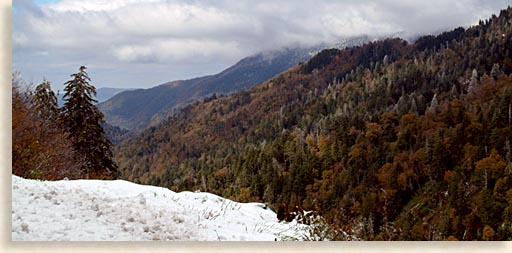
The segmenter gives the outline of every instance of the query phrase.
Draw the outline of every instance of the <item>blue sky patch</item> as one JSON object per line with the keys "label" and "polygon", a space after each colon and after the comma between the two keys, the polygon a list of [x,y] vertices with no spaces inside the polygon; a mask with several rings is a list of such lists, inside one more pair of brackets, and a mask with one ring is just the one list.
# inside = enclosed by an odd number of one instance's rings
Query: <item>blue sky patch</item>
{"label": "blue sky patch", "polygon": [[51,3],[56,3],[61,1],[59,0],[33,0],[34,3],[40,5]]}

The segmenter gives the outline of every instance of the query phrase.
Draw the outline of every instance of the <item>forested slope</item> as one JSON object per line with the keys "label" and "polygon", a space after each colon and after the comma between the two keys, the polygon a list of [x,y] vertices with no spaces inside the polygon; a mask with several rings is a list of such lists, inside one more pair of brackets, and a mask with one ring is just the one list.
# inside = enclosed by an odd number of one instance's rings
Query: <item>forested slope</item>
{"label": "forested slope", "polygon": [[123,178],[136,182],[168,187],[174,190],[204,190],[240,201],[262,201],[270,204],[281,215],[293,209],[317,210],[332,226],[331,239],[346,239],[339,229],[365,240],[512,240],[512,127],[512,7],[469,29],[460,28],[435,36],[424,36],[411,45],[400,39],[388,39],[342,50],[325,50],[307,62],[296,66],[272,79],[249,90],[196,103],[185,108],[180,113],[132,138],[125,140],[117,147],[116,156]]}

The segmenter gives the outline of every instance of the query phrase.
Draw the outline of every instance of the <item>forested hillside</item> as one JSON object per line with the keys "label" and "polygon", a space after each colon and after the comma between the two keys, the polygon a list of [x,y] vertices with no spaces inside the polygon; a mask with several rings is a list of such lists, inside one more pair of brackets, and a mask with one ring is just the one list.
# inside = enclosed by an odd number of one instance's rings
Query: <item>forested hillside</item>
{"label": "forested hillside", "polygon": [[509,8],[469,29],[460,28],[435,36],[424,36],[412,44],[400,39],[388,39],[342,50],[335,49],[322,51],[306,63],[300,64],[252,89],[227,96],[216,97],[185,107],[181,112],[117,146],[116,157],[123,178],[134,182],[168,187],[174,191],[199,190],[211,192],[239,201],[257,201],[269,203],[282,219],[286,219],[287,212],[298,209],[315,210],[327,220],[332,230],[328,239],[347,239],[347,235],[367,240],[512,240],[512,81],[512,8]]}

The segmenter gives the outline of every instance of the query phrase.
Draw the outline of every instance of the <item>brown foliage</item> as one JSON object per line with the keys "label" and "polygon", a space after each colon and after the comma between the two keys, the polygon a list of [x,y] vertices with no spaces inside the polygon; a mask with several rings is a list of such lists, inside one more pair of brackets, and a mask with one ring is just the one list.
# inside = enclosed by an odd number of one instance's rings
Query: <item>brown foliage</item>
{"label": "brown foliage", "polygon": [[13,80],[12,95],[12,173],[25,178],[52,180],[58,180],[66,177],[71,179],[80,177],[81,173],[78,166],[74,161],[74,152],[65,134],[57,125],[42,119],[38,116],[31,104],[31,96],[28,90],[22,91],[18,80]]}

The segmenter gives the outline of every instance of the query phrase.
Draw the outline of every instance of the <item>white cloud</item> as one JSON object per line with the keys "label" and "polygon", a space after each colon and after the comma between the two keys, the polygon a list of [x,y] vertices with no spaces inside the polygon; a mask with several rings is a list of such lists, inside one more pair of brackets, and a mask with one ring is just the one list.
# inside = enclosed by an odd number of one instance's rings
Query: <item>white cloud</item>
{"label": "white cloud", "polygon": [[115,53],[118,59],[125,61],[133,62],[134,61],[143,61],[147,60],[151,61],[153,57],[154,54],[150,46],[124,46],[123,47],[116,49],[115,48]]}
{"label": "white cloud", "polygon": [[205,59],[212,59],[220,57],[224,57],[232,55],[236,57],[241,54],[241,53],[236,44],[231,42],[223,43],[212,40],[194,40],[172,39],[165,39],[163,40],[153,40],[152,42],[141,45],[127,45],[114,48],[114,53],[119,60],[131,62],[157,62],[174,61],[194,63],[199,63]]}
{"label": "white cloud", "polygon": [[[54,71],[49,65],[62,65],[62,62],[73,64],[72,69],[87,63],[97,66],[119,66],[130,72],[130,68],[144,68],[149,73],[158,65],[174,75],[147,78],[151,81],[191,77],[199,72],[188,73],[177,71],[179,64],[181,70],[196,68],[219,71],[243,57],[260,51],[292,45],[307,45],[336,42],[345,36],[369,35],[380,36],[391,35],[412,36],[418,34],[437,32],[455,27],[472,25],[511,4],[510,0],[487,1],[479,0],[446,1],[442,0],[419,1],[405,0],[359,1],[355,0],[341,1],[290,1],[263,0],[259,1],[225,0],[217,1],[175,0],[64,0],[54,3],[35,5],[27,0],[14,0],[13,23],[13,66],[23,72],[28,68],[38,68],[37,62],[41,62],[40,70],[29,71],[49,71],[44,75],[51,79]],[[135,85],[133,78],[122,81]],[[218,64],[215,69],[212,62]]]}

